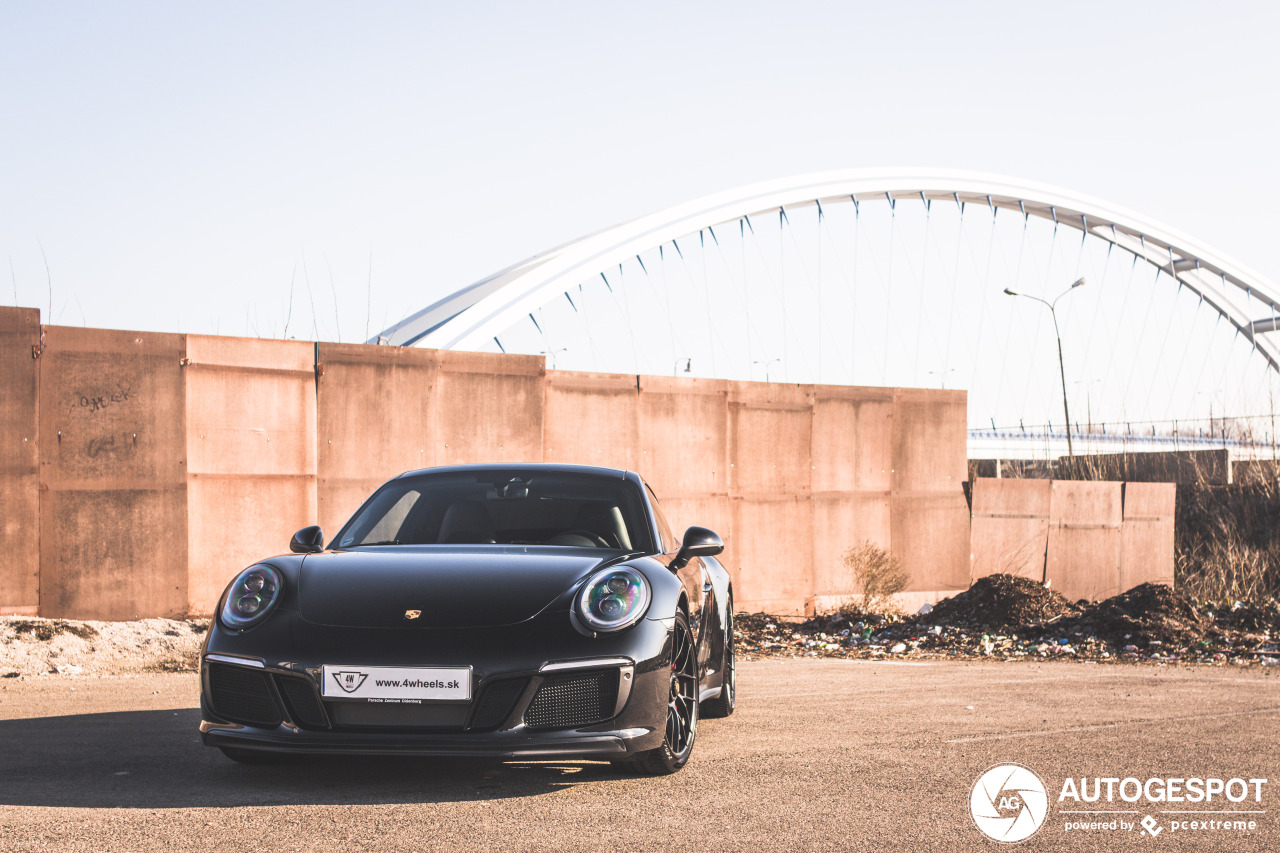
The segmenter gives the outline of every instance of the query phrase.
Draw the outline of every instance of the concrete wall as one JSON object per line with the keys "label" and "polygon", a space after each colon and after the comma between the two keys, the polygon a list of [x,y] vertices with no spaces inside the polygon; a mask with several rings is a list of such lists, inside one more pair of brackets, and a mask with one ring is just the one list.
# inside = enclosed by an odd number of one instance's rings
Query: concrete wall
{"label": "concrete wall", "polygon": [[188,611],[187,578],[186,423],[183,369],[184,337],[173,335],[45,326],[39,360],[40,532],[40,615],[113,620],[150,616],[180,616]]}
{"label": "concrete wall", "polygon": [[971,551],[972,576],[976,578],[1002,571],[1049,583],[1070,599],[1110,597],[1145,581],[1173,584],[1174,554],[1174,504],[1177,485],[1170,483],[1128,483],[1097,481],[1029,480],[979,478],[973,482],[973,509]]}
{"label": "concrete wall", "polygon": [[193,613],[211,613],[231,574],[271,552],[278,552],[296,530],[314,522],[317,516],[316,487],[316,393],[313,343],[188,335],[183,363],[185,380],[188,538],[187,543],[187,609]]}
{"label": "concrete wall", "polygon": [[0,614],[36,614],[39,602],[39,475],[38,359],[40,339],[39,312],[33,309],[6,309],[0,312],[0,422]]}
{"label": "concrete wall", "polygon": [[[1122,521],[1120,501],[1089,494],[1082,509],[1070,485],[1059,498],[975,490],[975,546],[970,549],[970,514],[965,491],[965,392],[799,385],[547,371],[540,357],[39,326],[37,311],[0,308],[0,504],[1,508],[0,612],[106,619],[210,613],[228,579],[255,559],[285,550],[291,532],[316,521],[331,535],[377,486],[407,469],[469,462],[552,461],[637,469],[653,484],[676,531],[698,523],[722,534],[739,607],[794,614],[839,605],[857,591],[840,558],[847,549],[869,540],[898,556],[913,578],[904,601],[934,600],[966,588],[972,576],[1011,562],[1005,552],[1027,536],[1065,577],[1096,558],[1127,566],[1122,578],[1152,575],[1136,556],[1161,551],[1167,518],[1171,550],[1172,499],[1157,490]],[[1030,512],[1044,519],[1006,529],[1009,518]],[[1108,507],[1107,528],[1093,528],[1098,500]],[[1023,554],[1016,570],[1031,575],[1035,560]]]}

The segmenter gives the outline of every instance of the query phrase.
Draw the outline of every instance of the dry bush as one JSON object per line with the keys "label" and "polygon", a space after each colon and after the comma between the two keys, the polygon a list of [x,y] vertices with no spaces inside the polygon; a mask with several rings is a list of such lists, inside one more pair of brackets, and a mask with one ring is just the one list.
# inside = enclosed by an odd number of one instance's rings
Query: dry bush
{"label": "dry bush", "polygon": [[851,574],[856,587],[862,594],[861,608],[868,613],[880,612],[895,609],[894,596],[906,589],[911,577],[895,557],[868,540],[860,545],[850,548],[843,554],[843,565]]}
{"label": "dry bush", "polygon": [[1280,594],[1280,491],[1274,481],[1260,480],[1238,485],[1190,484],[1178,486],[1175,532],[1176,565],[1175,574],[1177,587],[1202,600],[1259,602]]}

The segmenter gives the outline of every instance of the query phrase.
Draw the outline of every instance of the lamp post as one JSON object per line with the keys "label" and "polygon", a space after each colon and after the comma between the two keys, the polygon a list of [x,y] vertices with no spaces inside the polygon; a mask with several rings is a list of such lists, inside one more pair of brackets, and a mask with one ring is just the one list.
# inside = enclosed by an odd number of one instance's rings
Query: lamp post
{"label": "lamp post", "polygon": [[771,364],[776,363],[780,363],[781,359],[777,358],[768,359],[753,361],[753,365],[757,365],[764,364],[765,380],[766,383],[770,381],[769,374]]}
{"label": "lamp post", "polygon": [[539,351],[541,355],[548,356],[551,363],[551,369],[556,369],[556,359],[558,354],[569,351],[567,347],[564,347],[551,350]]}
{"label": "lamp post", "polygon": [[1072,283],[1064,292],[1060,294],[1051,302],[1035,296],[1014,291],[1008,288],[1004,289],[1005,294],[1012,296],[1020,296],[1039,302],[1049,308],[1054,326],[1058,349],[1064,408],[1064,417],[1066,424],[1068,450],[1069,456],[1074,457],[1071,436],[1071,423],[1069,415],[1064,365],[1063,361],[1061,337],[1056,318],[1056,304],[1064,296],[1076,288],[1086,283],[1086,279],[1082,277]]}

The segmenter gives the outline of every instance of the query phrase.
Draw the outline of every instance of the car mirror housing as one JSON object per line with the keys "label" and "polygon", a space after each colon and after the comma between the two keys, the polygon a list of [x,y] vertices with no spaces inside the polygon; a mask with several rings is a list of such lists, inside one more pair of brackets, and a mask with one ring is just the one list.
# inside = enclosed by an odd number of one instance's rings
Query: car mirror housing
{"label": "car mirror housing", "polygon": [[709,557],[719,555],[723,550],[723,540],[714,532],[705,528],[694,526],[686,530],[681,547],[670,566],[673,571],[677,571],[685,566],[693,557]]}
{"label": "car mirror housing", "polygon": [[323,533],[321,527],[312,525],[301,529],[294,534],[290,543],[290,550],[295,553],[317,553],[323,550]]}

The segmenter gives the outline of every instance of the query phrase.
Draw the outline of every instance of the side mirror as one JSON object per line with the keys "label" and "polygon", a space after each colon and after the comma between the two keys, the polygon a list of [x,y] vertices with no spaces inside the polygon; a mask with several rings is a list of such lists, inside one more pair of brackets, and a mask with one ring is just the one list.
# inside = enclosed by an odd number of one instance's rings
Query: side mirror
{"label": "side mirror", "polygon": [[669,567],[674,571],[682,569],[693,557],[707,557],[719,555],[723,550],[723,543],[720,537],[714,532],[705,528],[694,526],[687,529],[680,549]]}
{"label": "side mirror", "polygon": [[290,543],[290,550],[295,553],[316,553],[323,550],[323,533],[321,527],[312,525],[297,531],[293,536]]}

